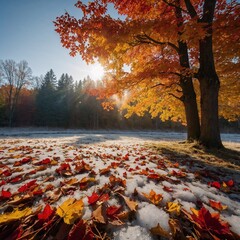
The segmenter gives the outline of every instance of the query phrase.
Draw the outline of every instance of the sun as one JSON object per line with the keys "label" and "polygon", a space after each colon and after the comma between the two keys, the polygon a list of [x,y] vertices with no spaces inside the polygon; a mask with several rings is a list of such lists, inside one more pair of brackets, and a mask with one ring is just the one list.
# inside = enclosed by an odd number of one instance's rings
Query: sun
{"label": "sun", "polygon": [[105,72],[104,69],[100,63],[97,62],[91,65],[90,66],[90,72],[89,74],[90,78],[96,81],[97,80],[101,80],[103,77]]}

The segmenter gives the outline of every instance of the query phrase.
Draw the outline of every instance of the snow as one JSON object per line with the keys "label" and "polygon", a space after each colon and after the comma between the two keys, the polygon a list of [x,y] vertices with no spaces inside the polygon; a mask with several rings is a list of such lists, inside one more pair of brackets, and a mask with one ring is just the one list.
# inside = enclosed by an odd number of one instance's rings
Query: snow
{"label": "snow", "polygon": [[156,206],[152,204],[146,204],[146,206],[142,207],[137,213],[137,223],[142,227],[149,229],[149,230],[153,228],[158,226],[158,223],[165,231],[169,231],[170,229],[169,225],[168,224],[169,218],[169,214],[167,214],[164,210],[160,209]]}
{"label": "snow", "polygon": [[130,226],[123,228],[120,230],[115,232],[114,235],[114,240],[148,240],[152,240],[153,238],[147,229],[144,228],[139,226]]}
{"label": "snow", "polygon": [[[88,220],[92,215],[92,209],[89,205],[87,197],[109,183],[109,176],[113,175],[127,181],[124,195],[138,201],[138,208],[133,221],[115,229],[112,236],[116,240],[132,239],[141,240],[150,240],[154,239],[149,230],[159,224],[165,231],[170,232],[169,222],[170,216],[166,209],[166,203],[171,201],[178,202],[189,213],[191,208],[197,208],[198,201],[202,202],[210,212],[217,212],[209,204],[209,200],[218,201],[229,207],[221,212],[221,218],[228,222],[235,233],[240,234],[239,226],[240,218],[240,200],[239,191],[226,193],[208,185],[208,181],[214,181],[209,177],[204,176],[200,179],[195,179],[194,171],[209,171],[221,181],[234,179],[235,186],[240,186],[240,172],[233,170],[231,177],[221,169],[215,169],[210,166],[204,168],[198,163],[192,165],[179,162],[180,168],[173,167],[170,161],[144,145],[156,143],[160,140],[181,140],[186,137],[185,133],[147,132],[127,132],[111,131],[91,132],[87,131],[39,130],[24,131],[15,129],[10,131],[0,129],[0,163],[4,165],[0,171],[9,169],[14,171],[10,177],[4,177],[6,180],[20,175],[22,176],[37,167],[36,163],[46,158],[55,159],[58,165],[48,165],[45,170],[39,171],[18,183],[8,183],[0,187],[0,194],[3,189],[8,190],[12,193],[18,193],[18,188],[35,178],[40,187],[45,188],[49,183],[53,185],[54,189],[43,194],[47,196],[51,195],[55,190],[59,189],[64,181],[74,178],[81,180],[85,177],[89,177],[88,172],[82,173],[77,173],[74,166],[83,160],[97,173],[94,183],[90,183],[87,189],[80,190],[78,186],[71,196],[63,195],[52,205],[57,207],[70,197],[84,200],[83,219]],[[62,176],[57,174],[56,169],[67,159],[70,159],[69,163],[73,176]],[[151,203],[142,193],[148,194],[152,190],[163,195],[163,199],[157,206]],[[153,171],[167,178],[157,181],[139,173],[143,171]],[[240,142],[240,137],[236,134],[226,134],[222,137],[228,141]],[[32,162],[19,166],[12,166],[15,162],[20,160],[24,157],[32,157]],[[117,205],[121,204],[118,198],[113,194],[106,204],[111,205]],[[179,172],[181,168],[187,176],[182,178],[170,175],[174,171]],[[109,175],[100,175],[99,171],[110,166],[110,171]],[[157,168],[158,160],[163,161],[168,168]],[[35,202],[35,206],[39,204],[45,204],[39,197]],[[49,182],[44,182],[48,176],[54,178]],[[172,192],[165,191],[163,186],[171,188]],[[112,164],[120,164],[114,168]],[[0,183],[3,178],[0,173]],[[124,173],[128,174],[126,179]],[[1,208],[0,213],[5,210]],[[22,171],[17,171],[18,167]]]}
{"label": "snow", "polygon": [[237,234],[240,235],[239,220],[239,216],[233,215],[225,217],[224,216],[224,220],[226,220],[230,225],[231,226],[230,229]]}

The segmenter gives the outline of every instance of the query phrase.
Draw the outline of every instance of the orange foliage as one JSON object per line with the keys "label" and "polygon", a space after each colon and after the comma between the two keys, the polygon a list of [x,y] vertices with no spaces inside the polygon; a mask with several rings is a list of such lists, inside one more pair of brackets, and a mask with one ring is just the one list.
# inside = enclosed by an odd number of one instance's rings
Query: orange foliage
{"label": "orange foliage", "polygon": [[[147,110],[153,117],[160,116],[164,120],[171,119],[177,121],[185,121],[183,105],[179,106],[178,100],[182,95],[179,79],[180,74],[187,76],[195,77],[199,66],[198,57],[198,42],[206,36],[207,25],[190,16],[184,1],[180,1],[184,26],[178,26],[178,20],[175,15],[177,1],[135,0],[124,1],[120,0],[95,0],[87,5],[80,1],[74,5],[83,11],[83,17],[78,19],[66,13],[55,20],[56,31],[60,34],[62,45],[70,50],[72,57],[79,53],[85,61],[89,63],[97,60],[104,66],[107,73],[101,86],[96,93],[102,99],[106,98],[111,100],[112,96],[116,95],[120,98],[124,96],[121,106],[128,111],[126,118],[135,113],[141,117]],[[216,65],[222,85],[220,101],[221,115],[230,119],[235,119],[239,114],[239,87],[236,83],[239,79],[239,25],[236,20],[240,17],[237,1],[217,0],[214,24],[214,46],[217,60]],[[191,69],[183,69],[179,63],[178,49],[177,44],[179,40],[188,44],[191,65]],[[107,7],[109,3],[113,4],[118,13],[124,17],[117,19],[107,14]],[[202,14],[203,1],[194,0],[190,1],[198,16]],[[109,101],[106,106],[110,106]]]}

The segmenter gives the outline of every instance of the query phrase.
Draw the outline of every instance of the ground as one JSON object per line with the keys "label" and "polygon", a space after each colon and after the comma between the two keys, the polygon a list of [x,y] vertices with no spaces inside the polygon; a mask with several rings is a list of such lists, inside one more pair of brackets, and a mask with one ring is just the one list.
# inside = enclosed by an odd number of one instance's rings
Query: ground
{"label": "ground", "polygon": [[215,151],[206,151],[194,143],[190,145],[183,142],[185,133],[157,132],[98,132],[35,130],[18,129],[12,130],[0,129],[0,239],[114,239],[118,240],[131,239],[145,240],[160,239],[239,239],[240,231],[239,227],[240,215],[240,153],[240,136],[236,134],[226,134],[222,136],[227,150]]}

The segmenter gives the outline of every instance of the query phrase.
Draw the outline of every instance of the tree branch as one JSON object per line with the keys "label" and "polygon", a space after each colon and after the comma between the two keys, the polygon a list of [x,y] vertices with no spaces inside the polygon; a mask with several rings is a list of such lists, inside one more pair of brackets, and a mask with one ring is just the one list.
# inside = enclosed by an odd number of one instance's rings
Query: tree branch
{"label": "tree branch", "polygon": [[191,2],[191,0],[184,0],[186,6],[189,14],[191,17],[192,18],[198,17],[197,13],[194,7]]}
{"label": "tree branch", "polygon": [[167,45],[174,49],[174,50],[178,52],[177,53],[179,52],[179,48],[174,44],[170,42],[162,42],[154,39],[145,33],[144,34],[140,34],[135,36],[136,40],[140,43],[152,44],[163,45]]}
{"label": "tree branch", "polygon": [[173,1],[171,2],[167,0],[163,0],[163,2],[164,2],[169,6],[171,6],[177,8],[186,13],[187,13],[189,12],[179,6],[173,3]]}
{"label": "tree branch", "polygon": [[159,83],[151,87],[151,89],[156,87],[161,86],[166,87],[164,88],[168,89],[175,85],[180,85],[177,83],[171,83],[170,85],[162,84],[164,83]]}
{"label": "tree branch", "polygon": [[185,101],[183,100],[184,96],[179,97],[173,94],[174,93],[170,93],[168,94],[179,100],[182,102]]}

